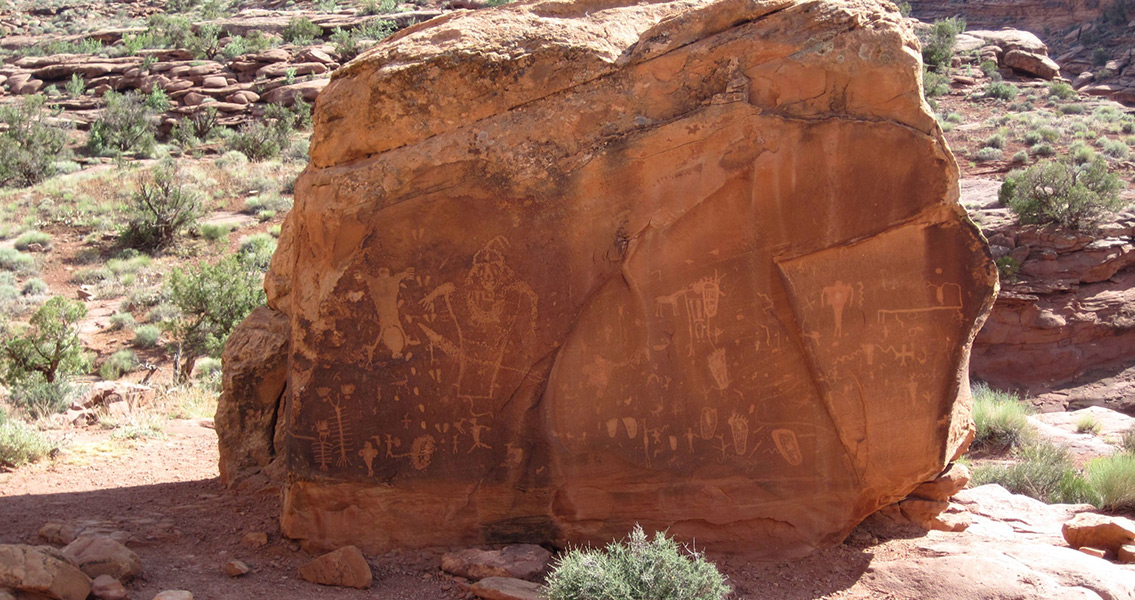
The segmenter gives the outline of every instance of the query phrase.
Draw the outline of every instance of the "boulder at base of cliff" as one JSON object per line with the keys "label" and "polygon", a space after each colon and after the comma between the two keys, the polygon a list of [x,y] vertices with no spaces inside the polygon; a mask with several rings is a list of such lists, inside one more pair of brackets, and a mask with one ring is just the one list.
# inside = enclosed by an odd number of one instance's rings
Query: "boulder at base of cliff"
{"label": "boulder at base of cliff", "polygon": [[798,555],[842,539],[858,521],[940,473],[969,440],[968,345],[989,306],[997,277],[981,236],[957,204],[957,167],[919,90],[921,67],[915,38],[891,3],[869,0],[548,1],[450,14],[392,36],[338,71],[317,100],[311,154],[266,281],[270,306],[289,318],[285,433],[288,470],[281,531],[311,548],[357,545],[364,550],[525,542],[586,543],[622,538],[637,523],[716,549]]}

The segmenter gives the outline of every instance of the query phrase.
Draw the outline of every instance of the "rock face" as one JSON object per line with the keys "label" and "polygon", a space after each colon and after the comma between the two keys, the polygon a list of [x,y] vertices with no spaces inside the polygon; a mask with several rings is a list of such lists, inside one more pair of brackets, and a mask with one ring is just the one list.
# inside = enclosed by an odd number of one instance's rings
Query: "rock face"
{"label": "rock face", "polygon": [[374,553],[398,546],[473,545],[511,541],[600,542],[624,536],[637,523],[718,548],[796,554],[841,540],[859,520],[941,472],[970,437],[967,379],[968,345],[989,306],[996,281],[987,249],[956,202],[957,167],[920,95],[917,43],[888,3],[871,0],[645,2],[593,1],[527,3],[448,16],[397,34],[339,71],[318,99],[311,154],[268,277],[269,305],[290,318],[286,448],[289,468],[281,530],[312,548],[355,544]]}
{"label": "rock face", "polygon": [[1007,25],[1036,32],[1059,31],[1075,25],[1094,21],[1101,17],[1106,8],[1117,0],[984,0],[980,2],[965,0],[909,0],[911,16],[927,22],[963,14],[969,27],[981,27],[996,28]]}

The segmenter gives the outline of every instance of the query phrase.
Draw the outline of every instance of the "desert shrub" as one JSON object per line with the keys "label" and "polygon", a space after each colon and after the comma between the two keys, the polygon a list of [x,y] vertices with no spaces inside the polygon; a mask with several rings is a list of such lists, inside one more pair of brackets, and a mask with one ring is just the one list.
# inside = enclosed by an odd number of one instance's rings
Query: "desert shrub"
{"label": "desert shrub", "polygon": [[13,419],[0,422],[0,466],[11,468],[38,461],[50,452],[55,447],[39,430],[32,426],[17,420]]}
{"label": "desert shrub", "polygon": [[1079,104],[1068,104],[1060,107],[1060,113],[1067,115],[1081,115],[1086,113],[1086,109],[1083,105]]}
{"label": "desert shrub", "polygon": [[1037,144],[1029,148],[1029,153],[1039,157],[1050,157],[1056,155],[1056,150],[1052,145],[1045,143]]}
{"label": "desert shrub", "polygon": [[175,161],[167,160],[156,166],[144,180],[140,181],[138,191],[134,193],[132,200],[133,217],[121,236],[128,247],[147,249],[161,248],[171,243],[183,229],[198,217],[201,211],[201,197],[192,191],[180,175]]}
{"label": "desert shrub", "polygon": [[1118,195],[1123,186],[1119,177],[1109,172],[1105,161],[1094,160],[1082,165],[1056,161],[1042,161],[1025,170],[1011,172],[1002,185],[1002,196],[1022,223],[1054,223],[1070,229],[1089,228],[1126,203]]}
{"label": "desert shrub", "polygon": [[38,244],[46,248],[50,246],[51,237],[49,234],[37,231],[29,231],[22,234],[15,240],[13,244],[16,249],[22,251],[26,251],[31,244]]}
{"label": "desert shrub", "polygon": [[63,377],[54,381],[46,381],[41,377],[33,375],[11,382],[10,399],[12,405],[20,409],[31,419],[38,419],[50,416],[64,411],[68,409],[76,392],[75,387]]}
{"label": "desert shrub", "polygon": [[1012,100],[1018,95],[1020,91],[1018,87],[1009,83],[1001,81],[995,81],[987,84],[984,94],[985,97],[1003,100]]}
{"label": "desert shrub", "polygon": [[346,62],[354,58],[372,43],[381,40],[395,32],[395,25],[393,21],[383,20],[373,20],[359,27],[349,30],[337,28],[333,31],[329,39],[334,44],[336,51],[340,56],[342,62]]}
{"label": "desert shrub", "polygon": [[1027,150],[1021,150],[1015,153],[1014,153],[1011,159],[1012,162],[1018,164],[1022,164],[1027,162],[1029,157]]}
{"label": "desert shrub", "polygon": [[268,228],[268,232],[271,236],[278,239],[282,232],[282,225],[274,225]]}
{"label": "desert shrub", "polygon": [[46,98],[41,95],[27,96],[21,101],[0,106],[0,121],[6,128],[0,134],[0,186],[26,186],[33,185],[54,175],[57,171],[56,163],[63,156],[67,137],[67,126],[59,123],[49,123],[50,112],[45,108]]}
{"label": "desert shrub", "polygon": [[1049,503],[1095,503],[1099,500],[1090,483],[1078,473],[1066,448],[1047,442],[1037,442],[1018,447],[1014,454],[1017,461],[1011,464],[979,465],[973,469],[971,484],[976,486],[991,483],[997,483],[1013,493],[1022,494]]}
{"label": "desert shrub", "polygon": [[91,126],[88,141],[88,150],[97,155],[113,155],[130,152],[145,155],[152,153],[156,143],[152,114],[143,97],[131,90],[124,94],[110,91],[103,96],[105,107],[99,117]]}
{"label": "desert shrub", "polygon": [[1090,162],[1096,158],[1096,154],[1094,150],[1082,141],[1078,141],[1069,147],[1069,154],[1073,163],[1080,165]]}
{"label": "desert shrub", "polygon": [[239,255],[242,262],[251,267],[261,271],[266,271],[277,246],[276,240],[269,233],[262,233],[243,238],[240,242]]}
{"label": "desert shrub", "polygon": [[46,282],[39,278],[29,278],[24,284],[21,289],[21,294],[25,296],[41,296],[47,293],[49,288]]}
{"label": "desert shrub", "polygon": [[0,270],[21,273],[30,273],[35,271],[35,264],[34,257],[28,254],[23,253],[13,248],[0,248]]}
{"label": "desert shrub", "polygon": [[1003,256],[994,261],[998,269],[999,276],[1002,281],[1015,282],[1019,272],[1020,264],[1017,260],[1010,256]]}
{"label": "desert shrub", "polygon": [[983,144],[984,146],[998,149],[1003,149],[1007,141],[1005,134],[998,133],[990,136],[984,140]]}
{"label": "desert shrub", "polygon": [[1030,429],[1027,418],[1032,409],[1014,393],[995,390],[984,384],[976,384],[973,388],[973,397],[974,401],[973,414],[976,431],[972,447],[976,449],[984,449],[995,450],[1012,448],[1022,443],[1028,437]]}
{"label": "desert shrub", "polygon": [[930,67],[935,69],[950,66],[954,53],[957,36],[965,30],[965,20],[958,18],[950,18],[936,21],[928,28],[918,32],[922,47],[923,62]]}
{"label": "desert shrub", "polygon": [[1076,429],[1077,433],[1086,433],[1094,435],[1098,435],[1102,428],[1100,423],[1091,414],[1085,414],[1078,419],[1076,423]]}
{"label": "desert shrub", "polygon": [[1001,159],[1003,154],[1000,149],[993,147],[986,147],[979,150],[975,155],[975,159],[980,162],[987,162]]}
{"label": "desert shrub", "polygon": [[244,155],[250,160],[259,162],[278,156],[286,143],[287,135],[281,136],[279,129],[260,121],[252,121],[244,124],[228,138],[227,144],[229,149],[239,152]]}
{"label": "desert shrub", "polygon": [[65,85],[65,89],[68,95],[74,98],[82,96],[86,91],[85,79],[77,73],[73,73],[72,76]]}
{"label": "desert shrub", "polygon": [[979,68],[986,77],[993,77],[994,75],[999,73],[997,63],[989,60],[985,60],[980,63]]}
{"label": "desert shrub", "polygon": [[1131,454],[1135,454],[1135,427],[1132,427],[1123,433],[1120,438],[1120,449],[1124,452]]}
{"label": "desert shrub", "polygon": [[141,348],[149,348],[156,347],[160,340],[162,330],[158,325],[141,325],[134,329],[134,337],[131,343],[136,347]]}
{"label": "desert shrub", "polygon": [[179,381],[187,381],[199,355],[218,356],[228,336],[236,325],[265,300],[261,274],[254,265],[249,265],[238,256],[230,256],[212,264],[204,263],[189,270],[176,269],[169,275],[168,288],[170,300],[180,310],[180,315],[166,325],[177,342],[181,363],[178,368]]}
{"label": "desert shrub", "polygon": [[314,23],[309,19],[305,17],[293,17],[285,26],[282,32],[283,39],[287,42],[303,45],[310,44],[315,38],[320,37],[323,33],[322,28]]}
{"label": "desert shrub", "polygon": [[397,0],[364,0],[358,11],[363,15],[372,15],[387,14],[395,11],[397,7]]}
{"label": "desert shrub", "polygon": [[1127,453],[1120,453],[1113,456],[1098,458],[1089,463],[1086,470],[1086,478],[1092,489],[1098,496],[1097,506],[1105,510],[1126,511],[1135,511],[1135,455]]}
{"label": "desert shrub", "polygon": [[716,567],[701,554],[683,547],[663,533],[657,533],[650,541],[641,527],[636,525],[626,542],[613,542],[601,550],[580,548],[569,551],[559,558],[547,580],[545,593],[550,600],[720,600],[732,591]]}
{"label": "desert shrub", "polygon": [[205,388],[215,392],[220,391],[221,387],[222,369],[222,362],[219,358],[209,357],[203,357],[197,361],[195,368],[195,377],[199,384]]}
{"label": "desert shrub", "polygon": [[59,375],[84,371],[88,365],[78,334],[78,324],[88,311],[83,303],[57,295],[44,303],[31,317],[27,326],[6,336],[0,344],[0,362],[5,367],[7,380],[11,383],[22,382],[32,376],[38,376],[49,382],[54,382]]}
{"label": "desert shrub", "polygon": [[169,110],[172,104],[169,98],[163,89],[155,85],[149,94],[146,95],[144,101],[146,106],[151,109],[158,112],[163,112]]}
{"label": "desert shrub", "polygon": [[128,312],[116,312],[109,318],[111,331],[128,329],[132,329],[135,325],[135,320],[132,314]]}
{"label": "desert shrub", "polygon": [[1102,152],[1108,156],[1122,160],[1128,158],[1130,150],[1127,144],[1121,140],[1105,138],[1100,138],[1099,143]]}
{"label": "desert shrub", "polygon": [[948,75],[942,74],[930,69],[924,69],[923,76],[924,91],[927,98],[945,95],[949,92],[949,79]]}
{"label": "desert shrub", "polygon": [[214,107],[203,105],[187,117],[180,119],[171,131],[171,137],[181,142],[183,146],[192,147],[201,142],[207,141],[214,133],[218,127],[219,113]]}
{"label": "desert shrub", "polygon": [[99,370],[100,377],[105,380],[115,380],[135,369],[139,363],[138,358],[132,350],[128,349],[122,349],[111,355],[103,364]]}
{"label": "desert shrub", "polygon": [[231,226],[227,224],[210,224],[206,223],[198,226],[198,230],[202,237],[207,240],[216,242],[226,239],[228,235],[232,230]]}

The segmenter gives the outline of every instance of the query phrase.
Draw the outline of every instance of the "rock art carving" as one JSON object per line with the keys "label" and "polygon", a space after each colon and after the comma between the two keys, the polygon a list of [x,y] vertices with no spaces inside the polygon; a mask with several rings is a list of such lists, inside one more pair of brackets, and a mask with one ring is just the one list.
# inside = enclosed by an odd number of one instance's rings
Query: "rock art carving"
{"label": "rock art carving", "polygon": [[956,165],[920,95],[914,38],[890,4],[871,0],[722,0],[621,2],[519,3],[431,22],[383,42],[337,73],[317,102],[311,155],[266,282],[271,308],[288,315],[289,352],[284,439],[288,468],[281,528],[311,547],[357,545],[367,550],[512,541],[585,544],[621,536],[636,522],[721,550],[763,548],[784,557],[838,541],[860,520],[940,472],[968,438],[963,380],[969,343],[988,309],[996,276],[983,241],[956,202]]}

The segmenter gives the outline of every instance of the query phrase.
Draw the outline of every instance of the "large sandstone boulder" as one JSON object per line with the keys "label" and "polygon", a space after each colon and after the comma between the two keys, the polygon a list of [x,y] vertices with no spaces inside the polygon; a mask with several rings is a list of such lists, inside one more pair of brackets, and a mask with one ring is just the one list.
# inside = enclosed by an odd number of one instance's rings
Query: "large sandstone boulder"
{"label": "large sandstone boulder", "polygon": [[987,248],[958,205],[956,164],[920,94],[918,44],[890,3],[870,1],[738,0],[629,3],[613,0],[531,2],[443,17],[393,36],[339,71],[318,98],[311,156],[266,283],[270,307],[290,317],[286,446],[289,468],[281,530],[312,548],[355,544],[372,553],[399,546],[602,541],[624,536],[636,522],[715,548],[795,554],[841,540],[858,521],[940,473],[969,440],[968,345],[989,306],[996,282]]}
{"label": "large sandstone boulder", "polygon": [[6,589],[15,592],[18,597],[26,597],[20,594],[28,594],[35,598],[47,598],[61,600],[85,600],[91,591],[91,579],[59,552],[47,546],[16,545],[0,545],[0,594]]}

